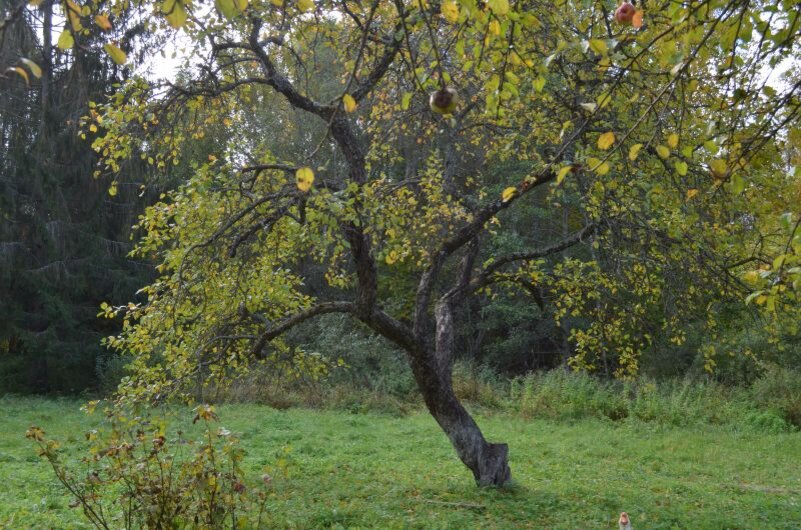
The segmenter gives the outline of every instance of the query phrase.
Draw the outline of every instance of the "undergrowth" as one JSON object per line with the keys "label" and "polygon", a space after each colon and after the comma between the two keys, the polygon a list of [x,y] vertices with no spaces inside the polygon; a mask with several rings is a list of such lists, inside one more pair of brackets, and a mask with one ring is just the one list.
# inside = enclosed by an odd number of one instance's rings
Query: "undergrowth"
{"label": "undergrowth", "polygon": [[[776,433],[796,431],[801,425],[801,372],[774,366],[766,367],[762,376],[749,386],[730,386],[707,379],[692,378],[659,380],[643,378],[632,381],[605,380],[588,374],[555,370],[543,373],[533,373],[508,381],[486,368],[460,362],[454,369],[454,388],[457,395],[471,407],[489,413],[504,413],[527,418],[546,418],[556,420],[603,419],[616,422],[631,421],[676,426],[711,425],[729,426],[734,430]],[[255,376],[249,380],[240,382],[218,397],[221,401],[262,403],[278,409],[297,407],[349,411],[355,413],[376,412],[398,416],[422,409],[422,401],[412,386],[396,385],[402,391],[387,391],[391,386],[376,388],[369,384],[350,382],[340,376],[333,382],[280,383],[262,380]]]}

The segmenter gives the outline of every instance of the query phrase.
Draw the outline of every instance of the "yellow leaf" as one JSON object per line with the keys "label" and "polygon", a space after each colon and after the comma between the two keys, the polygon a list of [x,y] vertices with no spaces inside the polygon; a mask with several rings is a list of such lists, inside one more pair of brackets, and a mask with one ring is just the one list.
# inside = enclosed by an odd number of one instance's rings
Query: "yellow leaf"
{"label": "yellow leaf", "polygon": [[561,184],[564,179],[567,175],[573,168],[572,166],[565,166],[561,168],[557,174],[556,179],[556,183],[557,185]]}
{"label": "yellow leaf", "polygon": [[506,187],[501,194],[502,202],[507,202],[511,200],[512,198],[518,194],[518,191],[516,187]]}
{"label": "yellow leaf", "polygon": [[716,179],[721,179],[726,176],[727,168],[727,164],[726,160],[722,159],[716,159],[709,162],[709,167],[712,174]]}
{"label": "yellow leaf", "polygon": [[89,128],[89,131],[92,132],[97,132],[98,128],[97,128],[96,124],[91,124]]}
{"label": "yellow leaf", "polygon": [[113,197],[116,196],[118,191],[116,182],[113,182],[109,188],[108,190],[108,194]]}
{"label": "yellow leaf", "polygon": [[116,64],[121,65],[125,64],[127,60],[127,54],[114,44],[108,43],[103,46],[103,47],[106,52]]}
{"label": "yellow leaf", "polygon": [[345,94],[342,99],[344,109],[348,113],[354,112],[357,107],[357,103],[353,97],[349,94]]}
{"label": "yellow leaf", "polygon": [[666,146],[662,145],[658,145],[655,149],[659,157],[663,159],[666,159],[670,157],[670,149]]}
{"label": "yellow leaf", "polygon": [[21,62],[26,65],[32,74],[37,78],[41,78],[42,72],[41,68],[37,64],[31,60],[26,58],[20,58]]}
{"label": "yellow leaf", "polygon": [[10,67],[6,69],[6,72],[9,72],[16,73],[21,76],[25,81],[27,86],[28,85],[30,84],[28,75],[26,71],[22,68],[20,67]]}
{"label": "yellow leaf", "polygon": [[299,10],[303,12],[307,12],[313,10],[315,6],[313,0],[298,0],[298,6]]}
{"label": "yellow leaf", "polygon": [[235,0],[235,2],[236,6],[239,11],[243,11],[247,8],[248,4],[248,0]]}
{"label": "yellow leaf", "polygon": [[608,51],[608,47],[606,43],[603,39],[591,39],[589,42],[589,46],[592,51],[598,55],[605,56]]}
{"label": "yellow leaf", "polygon": [[750,283],[756,283],[759,279],[760,278],[758,270],[752,270],[747,272],[743,275],[743,276],[746,281]]}
{"label": "yellow leaf", "polygon": [[391,265],[395,263],[398,259],[398,254],[395,250],[391,250],[387,255],[385,259],[385,262],[389,265]]}
{"label": "yellow leaf", "polygon": [[643,144],[636,144],[632,146],[631,147],[629,151],[628,157],[630,161],[635,161],[637,158],[639,153],[643,146]]}
{"label": "yellow leaf", "polygon": [[105,31],[112,29],[112,26],[109,19],[106,15],[101,14],[97,14],[94,18],[96,25]]}
{"label": "yellow leaf", "polygon": [[80,19],[81,14],[82,10],[73,0],[66,0],[65,5],[65,9],[71,26],[73,31],[79,31],[83,28]]}
{"label": "yellow leaf", "polygon": [[699,193],[699,189],[692,188],[687,190],[686,195],[686,200],[690,200],[694,197]]}
{"label": "yellow leaf", "polygon": [[500,24],[497,19],[493,19],[490,23],[488,27],[488,29],[489,33],[496,36],[500,35],[501,29]]}
{"label": "yellow leaf", "polygon": [[301,167],[296,172],[296,184],[299,190],[304,192],[308,192],[311,188],[314,181],[314,173],[312,169],[308,167]]}
{"label": "yellow leaf", "polygon": [[676,171],[678,175],[683,176],[687,175],[688,169],[688,164],[682,161],[677,161],[674,165]]}
{"label": "yellow leaf", "polygon": [[587,159],[587,165],[590,170],[595,172],[597,175],[602,176],[608,173],[610,169],[609,164],[598,159],[593,157]]}
{"label": "yellow leaf", "polygon": [[64,50],[71,49],[74,45],[74,39],[71,32],[67,29],[64,29],[60,35],[57,42],[57,48]]}
{"label": "yellow leaf", "polygon": [[278,7],[282,7],[283,5],[283,0],[271,0],[271,2],[274,6]]}
{"label": "yellow leaf", "polygon": [[678,134],[674,133],[671,133],[667,138],[667,142],[668,146],[672,149],[676,149],[678,146],[679,142],[679,138]]}
{"label": "yellow leaf", "polygon": [[29,5],[34,6],[32,7],[37,7],[41,4],[43,0],[29,0]]}
{"label": "yellow leaf", "polygon": [[612,147],[615,141],[615,136],[613,132],[609,131],[600,135],[597,144],[599,149],[603,150],[607,150]]}
{"label": "yellow leaf", "polygon": [[441,13],[444,18],[450,23],[457,23],[459,16],[459,10],[458,6],[455,1],[451,0],[445,0],[441,5]]}

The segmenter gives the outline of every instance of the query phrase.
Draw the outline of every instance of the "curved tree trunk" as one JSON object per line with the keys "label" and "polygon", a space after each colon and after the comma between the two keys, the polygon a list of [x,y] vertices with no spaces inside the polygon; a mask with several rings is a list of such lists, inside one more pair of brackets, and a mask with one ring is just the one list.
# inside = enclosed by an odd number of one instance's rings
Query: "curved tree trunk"
{"label": "curved tree trunk", "polygon": [[426,359],[412,360],[412,369],[419,388],[428,409],[450,440],[462,462],[472,471],[477,484],[481,486],[502,486],[511,482],[511,473],[508,463],[508,444],[487,442],[477,424],[459,401],[453,391],[450,373],[443,374],[435,363],[426,363],[425,360],[434,361],[434,355],[425,355]]}
{"label": "curved tree trunk", "polygon": [[511,473],[508,463],[508,445],[487,442],[477,424],[460,402],[453,391],[452,378],[452,367],[454,356],[454,347],[453,298],[446,295],[435,307],[436,331],[435,352],[425,351],[412,358],[412,369],[417,383],[428,409],[450,440],[462,462],[471,470],[478,485],[483,486],[502,486],[511,482]]}

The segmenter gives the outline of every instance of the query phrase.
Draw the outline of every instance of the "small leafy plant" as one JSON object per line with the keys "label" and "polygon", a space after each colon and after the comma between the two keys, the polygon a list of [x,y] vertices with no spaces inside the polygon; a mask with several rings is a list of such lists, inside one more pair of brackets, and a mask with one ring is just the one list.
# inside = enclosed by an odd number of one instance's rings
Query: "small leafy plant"
{"label": "small leafy plant", "polygon": [[47,437],[41,428],[31,425],[25,436],[38,444],[38,453],[50,463],[58,479],[74,498],[72,507],[81,507],[87,519],[98,529],[125,528],[174,529],[261,528],[270,480],[266,475],[261,489],[246,486],[241,466],[244,451],[239,447],[237,439],[224,427],[216,425],[218,418],[212,406],[199,406],[192,422],[203,427],[193,439],[180,429],[168,434],[166,419],[148,413],[138,415],[120,408],[106,411],[111,427],[105,431],[92,430],[86,433],[89,454],[82,459],[83,469],[68,468],[60,457],[60,443]]}

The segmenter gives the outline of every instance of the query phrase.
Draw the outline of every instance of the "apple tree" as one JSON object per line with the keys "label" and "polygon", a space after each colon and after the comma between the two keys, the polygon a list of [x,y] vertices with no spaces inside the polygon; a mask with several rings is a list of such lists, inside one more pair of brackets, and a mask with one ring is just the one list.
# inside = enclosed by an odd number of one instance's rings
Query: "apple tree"
{"label": "apple tree", "polygon": [[[344,313],[403,349],[425,404],[479,484],[499,486],[511,480],[506,444],[489,442],[454,393],[451,378],[461,320],[484,299],[519,296],[553,307],[557,320],[581,314],[590,324],[569,330],[575,368],[594,370],[603,362],[622,378],[636,375],[639,356],[659,332],[680,344],[688,313],[714,329],[714,300],[748,290],[742,274],[766,258],[759,235],[799,184],[787,143],[798,137],[801,91],[798,67],[801,17],[795,1],[655,0],[618,5],[608,0],[536,2],[524,0],[162,0],[90,2],[76,10],[68,0],[60,46],[81,46],[81,34],[73,23],[96,15],[111,23],[122,14],[141,17],[147,30],[186,50],[186,69],[171,83],[133,77],[108,101],[98,103],[82,125],[102,159],[96,175],[118,181],[126,160],[137,157],[164,171],[189,163],[192,177],[145,212],[137,255],[158,260],[159,278],[143,289],[146,303],[104,308],[105,315],[124,318],[124,331],[107,344],[134,355],[133,374],[120,385],[121,398],[144,400],[187,392],[195,384],[223,384],[258,363],[289,377],[326,372],[328,360],[282,342],[285,331],[323,314]],[[508,214],[533,201],[561,219],[559,231],[511,224]],[[228,139],[197,156],[197,144],[213,126],[229,131]],[[125,64],[133,51],[126,42],[110,42],[106,49],[114,61]],[[313,286],[305,274],[309,261],[324,269],[325,287]],[[498,182],[487,177],[500,165],[516,168]],[[514,252],[500,252],[509,237],[517,238]]]}

